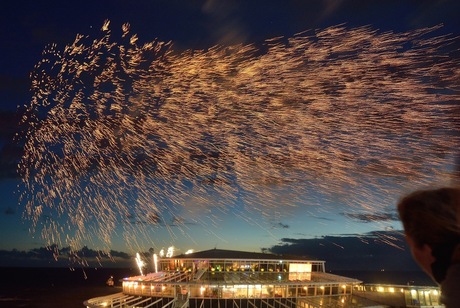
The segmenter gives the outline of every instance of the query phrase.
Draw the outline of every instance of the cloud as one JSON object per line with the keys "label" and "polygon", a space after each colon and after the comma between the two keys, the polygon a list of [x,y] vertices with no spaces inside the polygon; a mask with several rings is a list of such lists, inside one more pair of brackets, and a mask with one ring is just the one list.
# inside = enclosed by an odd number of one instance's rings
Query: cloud
{"label": "cloud", "polygon": [[179,216],[165,217],[156,212],[152,212],[147,214],[142,217],[138,215],[128,214],[126,217],[125,222],[128,224],[146,225],[165,226],[169,227],[173,226],[177,226],[181,227],[187,225],[197,225],[195,222],[187,220],[184,218]]}
{"label": "cloud", "polygon": [[413,260],[404,238],[403,232],[397,231],[375,231],[363,234],[354,234],[339,236],[326,236],[319,238],[310,239],[298,238],[285,238],[281,239],[281,243],[265,249],[272,253],[284,255],[289,255],[302,256],[310,259],[326,261],[327,269],[340,270],[420,270]]}
{"label": "cloud", "polygon": [[12,112],[8,111],[0,111],[0,179],[7,178],[18,178],[17,167],[18,163],[22,155],[23,151],[22,147],[14,141],[14,137],[18,130],[18,124],[19,122],[17,113]]}
{"label": "cloud", "polygon": [[5,215],[14,215],[16,211],[15,210],[15,209],[9,206],[9,207],[6,208],[4,212]]}
{"label": "cloud", "polygon": [[398,215],[396,212],[387,212],[389,213],[381,212],[375,212],[371,213],[341,213],[348,218],[362,222],[368,223],[368,222],[389,221],[397,221],[399,220]]}
{"label": "cloud", "polygon": [[321,220],[330,221],[334,221],[334,219],[328,217],[320,216],[315,216],[314,218]]}
{"label": "cloud", "polygon": [[291,227],[287,224],[285,224],[281,222],[277,222],[279,223],[274,223],[272,226],[273,229],[280,229],[278,228],[284,229],[288,229]]}
{"label": "cloud", "polygon": [[[0,135],[2,134],[2,130],[5,129],[10,130],[17,125],[10,126],[6,125],[17,118],[15,117],[4,117],[6,109],[10,113],[17,108],[18,105],[22,105],[27,102],[30,98],[30,94],[29,89],[30,85],[30,81],[28,77],[17,77],[9,75],[0,75],[0,111],[0,131]],[[31,66],[29,69],[33,68]]]}
{"label": "cloud", "polygon": [[247,38],[247,32],[242,21],[238,7],[235,3],[223,1],[211,0],[207,0],[202,7],[202,11],[213,21],[210,25],[209,32],[210,36],[214,38],[217,43],[223,45],[234,45],[246,42]]}
{"label": "cloud", "polygon": [[78,251],[73,251],[68,247],[58,248],[57,244],[47,247],[41,247],[23,251],[15,249],[11,250],[0,250],[0,263],[2,266],[35,267],[49,266],[54,267],[80,266],[85,267],[91,266],[102,267],[128,267],[132,265],[133,256],[124,252],[111,250],[110,252],[106,253],[86,247],[84,247]]}

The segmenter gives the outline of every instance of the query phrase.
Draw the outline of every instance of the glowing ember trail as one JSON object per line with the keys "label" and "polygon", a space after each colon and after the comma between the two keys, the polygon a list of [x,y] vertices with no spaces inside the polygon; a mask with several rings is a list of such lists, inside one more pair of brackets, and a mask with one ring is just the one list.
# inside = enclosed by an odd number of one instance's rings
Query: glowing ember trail
{"label": "glowing ember trail", "polygon": [[135,258],[137,266],[138,266],[140,273],[141,276],[143,276],[143,270],[142,270],[145,265],[145,263],[140,257],[139,253],[136,253],[136,258]]}
{"label": "glowing ember trail", "polygon": [[261,51],[254,46],[217,46],[204,50],[173,51],[172,44],[156,41],[138,45],[138,36],[129,34],[129,25],[124,25],[121,39],[113,41],[107,21],[97,39],[78,35],[73,43],[60,50],[54,44],[47,48],[31,75],[33,98],[23,116],[25,152],[19,167],[23,179],[25,214],[49,244],[69,245],[77,249],[84,243],[94,243],[109,251],[115,228],[120,226],[128,243],[144,233],[147,225],[166,225],[166,217],[180,226],[186,217],[204,225],[214,224],[212,215],[200,218],[206,209],[259,212],[262,220],[281,207],[321,206],[324,201],[336,201],[357,212],[380,212],[391,203],[393,196],[412,185],[450,181],[459,142],[459,56],[452,56],[452,48],[459,39],[448,36],[435,36],[438,27],[402,33],[380,32],[368,27],[350,29],[340,26],[300,34],[293,37],[268,40]]}
{"label": "glowing ember trail", "polygon": [[159,272],[158,271],[158,259],[157,254],[153,254],[153,260],[155,273]]}

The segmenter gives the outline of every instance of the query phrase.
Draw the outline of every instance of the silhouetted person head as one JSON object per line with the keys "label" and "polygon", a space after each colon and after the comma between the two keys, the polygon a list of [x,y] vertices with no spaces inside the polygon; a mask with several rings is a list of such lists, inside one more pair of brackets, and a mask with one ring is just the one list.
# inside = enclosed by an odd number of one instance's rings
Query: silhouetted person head
{"label": "silhouetted person head", "polygon": [[426,273],[430,275],[434,280],[441,284],[446,277],[447,272],[452,263],[460,263],[459,252],[454,253],[456,248],[460,247],[460,188],[440,188],[438,189],[416,191],[402,198],[397,205],[399,215],[404,227],[407,241],[411,249],[413,257]]}

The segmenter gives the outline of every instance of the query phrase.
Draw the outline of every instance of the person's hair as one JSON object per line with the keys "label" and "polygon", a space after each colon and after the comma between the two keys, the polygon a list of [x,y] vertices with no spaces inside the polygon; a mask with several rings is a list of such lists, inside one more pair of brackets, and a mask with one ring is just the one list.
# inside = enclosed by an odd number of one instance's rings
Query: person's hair
{"label": "person's hair", "polygon": [[445,279],[447,271],[450,265],[452,256],[455,249],[460,243],[460,229],[459,225],[460,219],[460,188],[441,188],[431,190],[422,190],[414,192],[401,199],[397,207],[406,235],[410,237],[416,246],[420,248],[425,244],[431,247],[431,253],[435,260],[431,265],[431,269],[433,277],[439,284]]}
{"label": "person's hair", "polygon": [[398,203],[397,207],[405,232],[414,242],[419,248],[426,244],[432,247],[436,245],[448,242],[460,237],[459,216],[460,218],[460,188],[439,188],[437,189],[416,191],[402,198]]}

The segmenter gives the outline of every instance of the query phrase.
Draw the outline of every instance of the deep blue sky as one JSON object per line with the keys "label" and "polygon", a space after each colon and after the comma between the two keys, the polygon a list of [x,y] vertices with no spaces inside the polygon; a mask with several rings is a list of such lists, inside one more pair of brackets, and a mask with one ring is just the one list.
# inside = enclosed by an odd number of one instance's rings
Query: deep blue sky
{"label": "deep blue sky", "polygon": [[[147,42],[157,38],[162,41],[172,41],[176,50],[208,48],[216,44],[260,43],[269,38],[280,36],[289,37],[301,31],[345,24],[348,28],[369,25],[377,30],[398,32],[441,24],[445,24],[440,32],[460,34],[460,4],[457,0],[421,1],[318,0],[314,1],[211,1],[146,0],[138,1],[28,1],[21,0],[4,3],[1,14],[0,39],[2,43],[0,62],[0,189],[2,197],[0,201],[0,250],[25,250],[43,247],[44,243],[38,235],[29,234],[27,224],[22,221],[22,208],[18,206],[16,187],[19,181],[14,172],[21,149],[14,145],[12,139],[17,129],[17,107],[28,103],[30,96],[28,92],[30,81],[28,76],[33,67],[41,58],[41,53],[47,44],[55,43],[62,48],[73,41],[77,33],[90,34],[97,32],[107,18],[111,23],[111,28],[118,31],[123,23],[130,22],[132,31],[138,34],[140,41]],[[390,215],[369,221],[368,217],[346,216],[347,208],[326,200],[322,206],[310,209],[294,209],[291,213],[263,221],[254,216],[244,219],[237,213],[222,215],[219,220],[207,228],[191,224],[187,228],[187,237],[172,225],[173,236],[167,228],[157,228],[150,236],[155,238],[157,247],[175,246],[182,251],[192,248],[200,250],[214,247],[255,251],[282,243],[328,235],[336,236],[360,234],[401,228],[394,216]],[[126,249],[122,239],[114,239],[113,249],[121,251]],[[151,243],[146,239],[146,247]],[[389,213],[392,205],[388,203]]]}

